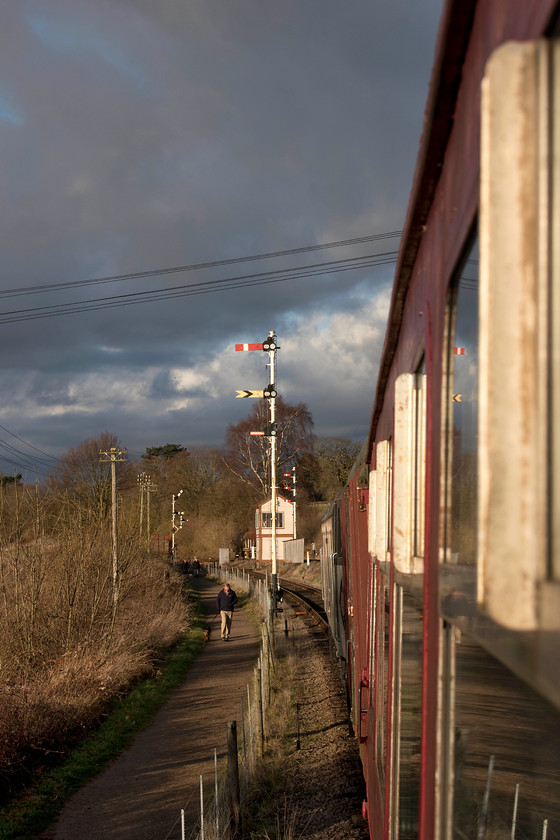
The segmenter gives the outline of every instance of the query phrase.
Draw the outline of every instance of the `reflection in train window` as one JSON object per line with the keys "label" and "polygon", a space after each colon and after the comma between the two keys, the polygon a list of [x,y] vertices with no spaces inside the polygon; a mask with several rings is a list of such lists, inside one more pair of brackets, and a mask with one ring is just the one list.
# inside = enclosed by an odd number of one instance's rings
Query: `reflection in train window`
{"label": "reflection in train window", "polygon": [[419,822],[420,771],[421,737],[423,621],[423,613],[410,595],[399,586],[401,599],[402,633],[399,658],[400,678],[393,681],[400,684],[400,717],[398,811],[398,840],[415,840],[418,836]]}
{"label": "reflection in train window", "polygon": [[454,792],[453,839],[460,840],[465,837],[506,838],[544,837],[543,824],[547,821],[549,839],[560,835],[560,713],[466,635],[462,635],[456,647],[456,685],[454,743]]}
{"label": "reflection in train window", "polygon": [[375,650],[376,640],[377,597],[378,579],[378,568],[375,562],[371,565],[370,611],[369,619],[370,623],[369,646],[369,679],[368,707],[371,711],[374,707],[375,664],[376,656]]}
{"label": "reflection in train window", "polygon": [[378,765],[378,771],[381,789],[385,791],[385,772],[387,753],[386,732],[389,684],[389,647],[390,633],[389,610],[389,593],[387,581],[383,580],[379,602],[377,631],[378,637],[378,655],[376,679],[377,683],[376,722],[376,753]]}
{"label": "reflection in train window", "polygon": [[451,481],[450,495],[451,513],[446,543],[446,559],[448,563],[474,567],[476,563],[477,484],[478,480],[477,456],[478,452],[478,315],[479,265],[477,240],[471,249],[458,276],[454,292],[453,317],[454,329],[450,330],[448,353],[450,420],[447,438],[449,466],[448,477]]}

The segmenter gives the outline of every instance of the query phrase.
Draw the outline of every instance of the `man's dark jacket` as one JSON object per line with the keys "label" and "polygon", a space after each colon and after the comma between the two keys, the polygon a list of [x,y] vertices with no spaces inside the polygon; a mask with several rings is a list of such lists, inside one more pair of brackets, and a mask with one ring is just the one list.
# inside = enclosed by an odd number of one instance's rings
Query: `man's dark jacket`
{"label": "man's dark jacket", "polygon": [[230,589],[228,593],[223,589],[218,593],[217,600],[217,606],[219,611],[232,611],[237,603],[237,598],[236,594],[233,589]]}

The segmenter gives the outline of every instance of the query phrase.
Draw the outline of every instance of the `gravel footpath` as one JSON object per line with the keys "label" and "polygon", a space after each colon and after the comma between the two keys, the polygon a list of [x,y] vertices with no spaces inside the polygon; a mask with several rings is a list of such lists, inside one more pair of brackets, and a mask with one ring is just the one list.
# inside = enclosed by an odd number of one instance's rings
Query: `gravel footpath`
{"label": "gravel footpath", "polygon": [[[217,618],[210,644],[206,645],[185,679],[145,730],[138,735],[132,746],[69,802],[55,825],[43,836],[46,840],[159,840],[181,836],[177,818],[182,807],[187,809],[187,837],[197,819],[199,775],[203,775],[207,791],[213,782],[213,749],[217,748],[221,767],[224,762],[226,726],[238,713],[240,700],[251,677],[258,650],[258,632],[242,611],[235,612],[231,642],[221,643]],[[296,750],[296,732],[289,733],[284,744],[284,793],[278,805],[278,820],[286,840],[368,840],[367,823],[360,817],[363,788],[356,739],[350,737],[344,691],[335,663],[329,658],[328,644],[305,626],[302,619],[286,606],[284,614],[290,630],[287,643],[293,654],[292,687],[299,701],[299,746]],[[195,583],[212,617],[218,585],[201,577]],[[259,838],[258,826],[249,827],[253,838]]]}
{"label": "gravel footpath", "polygon": [[[258,654],[260,637],[255,627],[242,610],[234,614],[231,640],[227,643],[221,642],[219,616],[213,622],[211,640],[202,650],[179,688],[174,690],[148,727],[139,733],[131,746],[109,765],[107,769],[85,786],[68,802],[56,824],[43,835],[44,840],[160,840],[182,837],[179,822],[181,808],[185,810],[188,837],[199,818],[199,778],[203,776],[205,791],[213,788],[214,772],[213,749],[217,749],[220,768],[225,764],[227,724],[239,714],[240,702],[251,679]],[[198,578],[192,580],[211,619],[216,612],[216,596],[220,588],[216,582]]]}

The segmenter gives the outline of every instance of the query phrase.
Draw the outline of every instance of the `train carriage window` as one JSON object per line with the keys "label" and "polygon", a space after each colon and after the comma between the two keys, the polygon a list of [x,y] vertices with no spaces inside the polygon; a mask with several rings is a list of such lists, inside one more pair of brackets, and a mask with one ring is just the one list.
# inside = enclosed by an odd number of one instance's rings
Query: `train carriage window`
{"label": "train carriage window", "polygon": [[390,772],[389,829],[389,837],[398,837],[397,828],[399,816],[399,786],[401,734],[401,690],[402,670],[401,663],[403,632],[403,587],[395,583],[392,588],[393,596],[393,606],[391,618],[392,630],[392,652],[390,696],[390,709],[391,719],[388,723],[388,732],[390,732],[390,751],[389,762]]}
{"label": "train carriage window", "polygon": [[[453,840],[460,840],[465,837],[492,838],[552,838],[560,836],[560,713],[466,634],[461,634],[455,646],[456,666],[456,685],[453,727],[453,777],[454,783],[453,822]],[[548,835],[544,829],[545,820],[548,827]]]}
{"label": "train carriage window", "polygon": [[478,359],[479,277],[478,239],[470,249],[455,279],[450,298],[447,336],[447,381],[444,388],[446,399],[445,467],[446,491],[444,570],[441,577],[441,589],[444,610],[447,614],[474,602],[476,590],[478,456]]}
{"label": "train carriage window", "polygon": [[426,367],[424,359],[416,372],[414,378],[414,448],[413,471],[413,523],[412,534],[413,538],[412,549],[413,557],[424,558],[424,524],[425,502],[425,472],[426,450]]}
{"label": "train carriage window", "polygon": [[369,648],[369,684],[368,707],[373,710],[374,707],[376,652],[377,605],[378,597],[378,565],[373,561],[371,571],[370,610],[370,625]]}
{"label": "train carriage window", "polygon": [[390,598],[389,583],[384,580],[379,612],[380,619],[378,629],[379,636],[380,654],[378,662],[379,684],[377,703],[377,750],[379,778],[384,791],[385,788],[385,773],[387,762],[387,732],[388,712],[390,696],[389,671],[390,630],[391,632],[389,602]]}
{"label": "train carriage window", "polygon": [[420,779],[421,733],[423,633],[423,613],[410,594],[400,588],[401,592],[401,610],[402,638],[400,648],[400,730],[399,753],[398,816],[398,840],[417,840],[419,828]]}
{"label": "train carriage window", "polygon": [[438,822],[440,827],[439,837],[452,837],[453,807],[453,784],[455,743],[454,712],[455,690],[455,628],[443,619],[440,624],[438,707],[438,754],[436,787]]}
{"label": "train carriage window", "polygon": [[451,448],[451,503],[450,562],[468,566],[476,565],[477,478],[478,474],[477,456],[478,444],[478,293],[479,286],[478,271],[478,240],[472,248],[457,279],[454,303],[455,327],[453,344],[449,347],[449,370],[452,378],[451,399],[451,441],[447,441]]}
{"label": "train carriage window", "polygon": [[391,769],[390,836],[405,840],[417,840],[419,827],[421,734],[423,635],[423,613],[410,594],[399,584],[394,586],[392,703],[391,738]]}

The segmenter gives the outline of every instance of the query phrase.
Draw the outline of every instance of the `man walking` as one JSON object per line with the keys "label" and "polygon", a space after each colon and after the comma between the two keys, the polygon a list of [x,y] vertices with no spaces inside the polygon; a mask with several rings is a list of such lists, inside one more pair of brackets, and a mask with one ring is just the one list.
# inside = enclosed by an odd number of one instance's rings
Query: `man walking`
{"label": "man walking", "polygon": [[234,608],[237,603],[237,597],[235,591],[230,587],[229,583],[225,583],[223,589],[218,593],[217,600],[217,606],[221,616],[221,636],[222,640],[228,641],[230,634]]}

